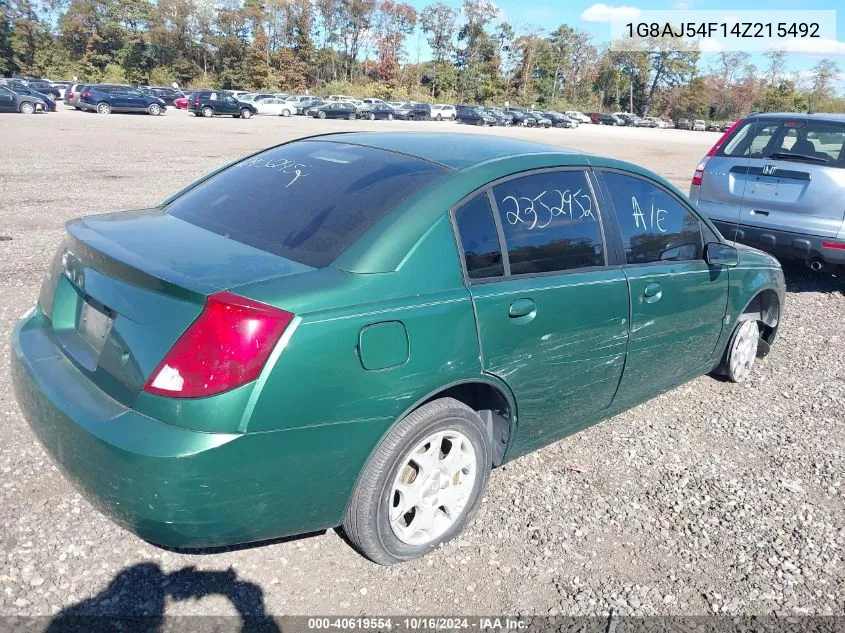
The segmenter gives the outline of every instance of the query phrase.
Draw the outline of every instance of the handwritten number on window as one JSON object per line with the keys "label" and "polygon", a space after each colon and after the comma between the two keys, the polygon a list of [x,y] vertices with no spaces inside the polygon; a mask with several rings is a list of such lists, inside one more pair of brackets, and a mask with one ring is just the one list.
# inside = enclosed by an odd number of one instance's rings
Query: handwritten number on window
{"label": "handwritten number on window", "polygon": [[240,164],[244,167],[253,167],[273,169],[281,173],[292,177],[283,188],[287,188],[291,186],[301,178],[309,175],[303,170],[307,169],[307,165],[301,164],[295,161],[286,159],[276,160],[264,158],[258,156],[249,159]]}
{"label": "handwritten number on window", "polygon": [[563,216],[570,220],[595,220],[592,209],[591,196],[580,188],[573,192],[568,189],[563,191],[557,190],[547,190],[534,197],[516,196],[510,195],[502,199],[502,206],[505,211],[505,216],[510,225],[525,224],[528,230],[543,229],[549,226],[556,217]]}

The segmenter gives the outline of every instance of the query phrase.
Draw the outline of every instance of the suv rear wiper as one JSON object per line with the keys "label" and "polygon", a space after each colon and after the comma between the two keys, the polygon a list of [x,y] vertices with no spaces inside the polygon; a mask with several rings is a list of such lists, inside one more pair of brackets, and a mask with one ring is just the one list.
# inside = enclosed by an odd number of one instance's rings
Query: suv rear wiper
{"label": "suv rear wiper", "polygon": [[785,152],[776,152],[765,158],[788,160],[804,160],[825,163],[829,163],[830,159],[816,156],[797,153]]}

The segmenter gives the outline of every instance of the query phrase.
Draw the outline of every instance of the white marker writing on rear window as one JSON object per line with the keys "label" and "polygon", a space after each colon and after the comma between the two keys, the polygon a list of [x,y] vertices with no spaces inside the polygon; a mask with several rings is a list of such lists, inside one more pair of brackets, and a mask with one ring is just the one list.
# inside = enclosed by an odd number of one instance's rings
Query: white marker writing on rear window
{"label": "white marker writing on rear window", "polygon": [[[562,216],[570,220],[595,219],[592,210],[591,197],[580,189],[572,192],[568,189],[563,191],[557,190],[545,191],[534,197],[517,196],[510,195],[502,199],[501,203],[506,217],[510,225],[525,224],[528,230],[547,228],[556,217]],[[556,206],[552,203],[560,202]]]}
{"label": "white marker writing on rear window", "polygon": [[308,166],[289,159],[271,159],[259,157],[253,157],[240,164],[244,167],[255,167],[271,169],[278,171],[283,174],[292,176],[292,178],[285,184],[283,188],[287,188],[291,186],[301,178],[309,175],[304,171]]}
{"label": "white marker writing on rear window", "polygon": [[656,208],[652,202],[650,213],[648,217],[643,213],[639,205],[637,198],[632,196],[632,214],[635,221],[635,226],[643,230],[652,231],[656,228],[661,232],[665,233],[667,230],[662,226],[661,222],[665,219],[667,212],[665,209]]}

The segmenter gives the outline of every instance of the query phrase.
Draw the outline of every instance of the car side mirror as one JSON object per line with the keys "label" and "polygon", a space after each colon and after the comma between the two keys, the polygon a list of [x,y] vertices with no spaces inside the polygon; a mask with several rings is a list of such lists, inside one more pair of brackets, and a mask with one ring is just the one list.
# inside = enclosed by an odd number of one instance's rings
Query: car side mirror
{"label": "car side mirror", "polygon": [[705,261],[712,266],[717,266],[734,267],[738,265],[739,261],[739,252],[737,248],[720,242],[709,242],[705,248]]}

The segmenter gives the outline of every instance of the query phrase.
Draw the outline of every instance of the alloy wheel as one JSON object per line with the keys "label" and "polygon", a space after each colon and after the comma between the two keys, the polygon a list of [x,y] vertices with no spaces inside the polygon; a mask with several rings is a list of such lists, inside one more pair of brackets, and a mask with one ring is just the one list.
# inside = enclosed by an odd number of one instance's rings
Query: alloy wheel
{"label": "alloy wheel", "polygon": [[448,530],[462,514],[472,493],[477,471],[476,452],[470,440],[461,432],[454,430],[435,432],[419,443],[403,458],[403,464],[394,480],[389,499],[389,518],[393,533],[401,541],[410,545],[422,545],[436,540]]}

